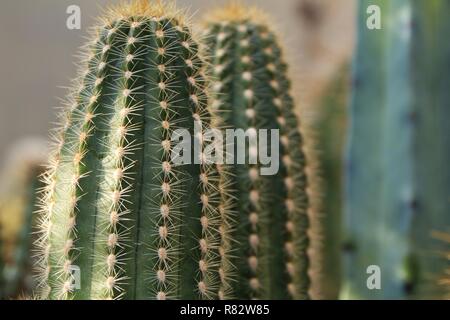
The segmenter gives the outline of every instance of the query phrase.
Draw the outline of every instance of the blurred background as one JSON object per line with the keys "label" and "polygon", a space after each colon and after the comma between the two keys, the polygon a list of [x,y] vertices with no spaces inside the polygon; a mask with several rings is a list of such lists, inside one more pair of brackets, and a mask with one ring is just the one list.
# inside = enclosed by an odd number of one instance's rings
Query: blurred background
{"label": "blurred background", "polygon": [[[93,25],[102,8],[117,1],[93,0],[15,0],[0,2],[0,43],[5,44],[0,52],[0,69],[3,75],[0,81],[0,167],[6,161],[4,154],[20,139],[31,136],[38,136],[46,138],[51,124],[55,119],[55,107],[59,106],[59,98],[63,98],[66,92],[62,87],[70,86],[70,80],[76,75],[77,59],[73,57],[83,43],[89,27]],[[309,106],[320,95],[320,91],[336,69],[351,55],[354,41],[354,6],[355,0],[284,0],[280,1],[264,0],[247,0],[242,2],[257,5],[271,13],[274,22],[282,35],[291,61],[292,69],[299,79],[297,89],[302,97],[302,106]],[[188,7],[194,16],[200,18],[208,9],[227,2],[216,0],[178,0],[179,7]],[[69,5],[78,5],[81,9],[81,30],[68,30],[66,26],[67,15],[66,11]]]}

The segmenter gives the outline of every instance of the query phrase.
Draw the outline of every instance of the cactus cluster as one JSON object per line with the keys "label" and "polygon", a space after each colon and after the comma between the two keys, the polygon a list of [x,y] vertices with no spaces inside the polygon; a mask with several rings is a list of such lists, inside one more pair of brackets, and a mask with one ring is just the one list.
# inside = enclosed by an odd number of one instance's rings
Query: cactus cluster
{"label": "cactus cluster", "polygon": [[[449,108],[450,78],[443,70],[450,68],[450,42],[441,40],[450,33],[450,2],[446,0],[359,0],[357,52],[354,59],[351,89],[347,87],[347,65],[343,67],[314,113],[313,130],[318,131],[319,154],[311,150],[310,127],[299,120],[287,63],[273,24],[260,10],[234,3],[205,14],[202,39],[196,36],[185,12],[161,0],[133,0],[107,9],[83,50],[82,67],[69,95],[54,135],[54,148],[41,182],[35,165],[22,171],[19,188],[0,188],[0,298],[17,298],[22,294],[44,299],[140,299],[284,299],[337,298],[342,283],[341,298],[394,299],[447,297],[449,284],[448,245],[450,170]],[[381,269],[381,290],[369,290],[367,272],[373,264]],[[371,29],[367,22],[369,5],[381,8],[381,29]],[[347,123],[349,115],[349,138],[346,158],[341,156]],[[36,282],[28,282],[30,264],[35,265]],[[352,90],[349,113],[345,111],[347,88]],[[345,215],[345,234],[341,234],[341,206]],[[344,250],[342,280],[340,254],[341,242]],[[15,177],[0,177],[0,181],[15,181]],[[214,133],[222,133],[226,140],[217,139]],[[323,197],[316,196],[319,184]],[[341,190],[345,176],[345,195]],[[266,169],[274,164],[275,172]]]}
{"label": "cactus cluster", "polygon": [[[209,22],[206,43],[213,49],[206,55],[212,59],[204,62],[203,51],[183,13],[161,2],[136,1],[110,9],[92,35],[92,40],[85,48],[84,65],[69,97],[66,110],[61,117],[61,127],[55,135],[55,149],[44,177],[45,184],[40,203],[38,254],[38,294],[41,299],[224,299],[236,298],[308,299],[310,286],[308,195],[308,185],[303,140],[298,128],[286,65],[280,58],[282,53],[275,36],[258,12],[245,13],[246,9],[233,5],[213,15],[220,23]],[[208,145],[207,130],[218,126],[240,128],[254,134],[259,129],[280,129],[281,140],[280,171],[272,176],[260,176],[259,165],[231,165],[204,161]],[[177,152],[177,129],[185,129],[194,137],[187,142],[190,161],[180,166],[172,158]],[[213,98],[209,99],[210,86]]]}
{"label": "cactus cluster", "polygon": [[[381,7],[383,26],[379,31],[366,28],[367,8],[373,1],[360,1],[358,47],[354,63],[353,92],[351,107],[351,126],[347,164],[346,217],[349,243],[346,258],[346,295],[355,298],[375,299],[432,298],[441,295],[433,277],[439,276],[448,263],[436,253],[441,250],[432,239],[431,233],[450,225],[450,206],[448,190],[450,190],[450,171],[448,165],[450,157],[450,145],[448,119],[450,115],[450,78],[444,70],[450,66],[450,46],[448,41],[440,41],[450,33],[450,3],[444,0],[428,1],[400,0],[396,1],[382,0],[375,2]],[[369,290],[366,286],[366,268],[370,265],[378,265],[382,271],[382,290]]]}
{"label": "cactus cluster", "polygon": [[[239,298],[278,299],[308,299],[310,286],[308,251],[309,247],[308,188],[305,154],[302,147],[303,139],[294,110],[295,103],[291,94],[291,84],[287,74],[287,66],[282,58],[283,54],[276,36],[269,26],[269,21],[258,11],[232,4],[209,15],[205,35],[211,67],[213,97],[212,108],[222,116],[224,127],[246,129],[249,136],[256,135],[259,129],[278,129],[281,141],[278,172],[274,175],[260,175],[261,164],[234,165],[231,170],[233,178],[232,184],[238,196],[233,208],[236,212],[235,220],[238,225],[232,233],[232,238],[236,240],[233,255],[233,262],[237,267],[236,280],[233,284],[233,290]],[[236,150],[245,153],[248,160],[256,152],[251,146],[246,150]]]}
{"label": "cactus cluster", "polygon": [[[45,178],[46,186],[41,204],[42,209],[39,272],[40,296],[45,299],[205,299],[227,298],[231,267],[227,262],[230,249],[225,216],[227,212],[226,172],[215,164],[190,164],[175,166],[172,158],[174,131],[181,128],[193,133],[195,124],[203,130],[195,136],[202,148],[192,151],[193,157],[201,157],[205,143],[202,135],[212,124],[212,115],[208,110],[207,81],[204,74],[204,64],[189,25],[183,15],[170,6],[142,1],[111,9],[94,33],[92,42],[86,48],[85,65],[68,105],[68,110],[63,116],[63,126],[56,138],[56,150]],[[81,273],[79,288],[74,287],[74,267]]]}

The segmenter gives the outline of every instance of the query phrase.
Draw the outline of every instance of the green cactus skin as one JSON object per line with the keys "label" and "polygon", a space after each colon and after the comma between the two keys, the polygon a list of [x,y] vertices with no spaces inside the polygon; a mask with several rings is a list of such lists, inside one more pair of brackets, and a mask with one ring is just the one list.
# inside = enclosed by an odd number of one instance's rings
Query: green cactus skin
{"label": "green cactus skin", "polygon": [[345,134],[347,130],[347,115],[348,97],[350,86],[349,78],[350,70],[350,65],[346,62],[337,72],[323,92],[318,105],[317,118],[314,124],[314,128],[318,135],[317,147],[320,151],[318,156],[320,165],[320,189],[323,198],[321,202],[323,214],[320,221],[322,239],[319,250],[321,265],[319,294],[322,299],[335,299],[339,297],[342,275],[341,269],[342,237],[342,229],[343,183],[343,157],[345,149]]}
{"label": "green cactus skin", "polygon": [[[447,262],[436,253],[441,250],[432,239],[432,232],[450,226],[450,203],[448,199],[450,187],[450,171],[448,167],[450,156],[450,145],[448,119],[450,115],[450,79],[445,71],[450,67],[450,46],[447,41],[442,41],[450,31],[450,2],[441,0],[431,1],[402,0],[398,1],[360,1],[359,40],[354,72],[354,92],[351,109],[352,124],[348,154],[346,204],[349,249],[346,259],[346,282],[345,297],[372,299],[380,298],[389,299],[417,298],[441,296],[435,279],[443,270]],[[382,30],[369,30],[366,26],[366,8],[372,4],[377,4],[381,7],[383,26]],[[366,268],[372,264],[380,266],[382,273],[382,290],[368,290]]]}
{"label": "green cactus skin", "polygon": [[233,262],[236,266],[238,275],[233,284],[233,289],[238,299],[307,299],[310,285],[308,256],[309,240],[307,232],[309,226],[307,184],[305,156],[302,149],[303,139],[298,129],[298,122],[294,112],[294,101],[290,94],[290,82],[286,75],[287,65],[280,59],[282,53],[275,36],[265,24],[256,21],[258,13],[253,14],[254,19],[245,13],[247,8],[232,5],[210,18],[206,32],[206,46],[210,49],[208,53],[211,58],[211,72],[215,81],[213,88],[215,94],[214,109],[221,113],[226,128],[257,129],[280,129],[281,144],[280,149],[280,171],[274,176],[261,176],[257,165],[235,165],[232,171],[234,175],[233,187],[237,190],[236,213],[237,227],[231,238],[237,239]]}
{"label": "green cactus skin", "polygon": [[[209,129],[211,116],[207,108],[206,81],[203,74],[203,63],[189,29],[181,15],[160,3],[135,2],[112,10],[103,26],[98,28],[87,54],[87,68],[82,70],[82,78],[71,102],[51,167],[45,178],[47,185],[42,204],[45,217],[41,222],[41,298],[46,299],[212,299],[224,296],[228,293],[220,291],[226,284],[230,267],[220,269],[227,254],[225,246],[227,242],[219,208],[223,209],[221,190],[227,182],[219,175],[216,165],[196,164],[173,166],[170,157],[172,131],[182,127],[193,133],[194,122],[204,130]],[[81,290],[71,287],[70,264],[81,268]]]}

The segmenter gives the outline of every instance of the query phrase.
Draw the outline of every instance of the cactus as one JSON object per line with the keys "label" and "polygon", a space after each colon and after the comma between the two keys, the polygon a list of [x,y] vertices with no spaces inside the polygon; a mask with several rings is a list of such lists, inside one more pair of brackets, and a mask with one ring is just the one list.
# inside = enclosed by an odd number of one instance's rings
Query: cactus
{"label": "cactus", "polygon": [[[308,229],[309,225],[308,210],[308,187],[305,156],[302,148],[303,138],[298,129],[299,125],[294,110],[294,101],[290,93],[290,81],[287,75],[287,65],[282,59],[282,52],[275,35],[271,30],[267,19],[256,9],[243,7],[237,4],[232,4],[207,15],[205,38],[211,66],[211,74],[214,80],[213,89],[214,100],[212,104],[213,110],[221,114],[224,127],[245,129],[251,135],[260,129],[279,129],[281,138],[280,169],[275,175],[260,175],[260,165],[234,165],[231,169],[234,178],[232,184],[238,196],[233,208],[237,212],[235,219],[238,226],[231,236],[236,242],[233,248],[233,263],[238,271],[232,286],[237,297],[243,299],[255,298],[262,299],[308,299],[310,286],[308,249],[309,245]],[[250,147],[246,154],[248,159],[252,151]]]}
{"label": "cactus", "polygon": [[[225,197],[226,177],[217,165],[204,163],[175,166],[171,154],[174,148],[174,129],[186,129],[192,133],[195,125],[206,131],[211,125],[211,115],[207,107],[206,79],[203,73],[203,62],[185,16],[170,5],[159,2],[137,1],[110,9],[93,35],[93,41],[87,47],[85,67],[75,88],[56,140],[56,150],[45,178],[46,185],[41,204],[43,217],[40,227],[39,295],[43,299],[205,299],[226,298],[229,293],[221,288],[227,288],[232,268],[228,263],[229,245]],[[196,141],[204,141],[201,130]],[[81,277],[77,284],[77,271]],[[194,157],[201,156],[194,150]]]}
{"label": "cactus", "polygon": [[37,208],[37,196],[40,186],[39,177],[43,170],[46,159],[47,142],[38,139],[25,139],[14,144],[13,148],[7,152],[8,158],[1,174],[0,197],[0,270],[0,298],[16,298],[20,295],[26,295],[32,292],[34,285],[32,274],[33,254],[33,240],[32,227],[35,223],[36,219],[33,213]]}
{"label": "cactus", "polygon": [[[351,126],[347,168],[346,215],[349,242],[346,260],[346,297],[370,299],[376,298],[391,299],[416,298],[442,296],[434,278],[441,273],[447,262],[435,254],[438,249],[432,241],[431,233],[450,224],[448,193],[450,189],[450,147],[448,119],[450,115],[450,78],[444,70],[450,66],[450,46],[448,41],[442,41],[450,31],[450,3],[444,0],[428,1],[405,0],[385,1],[360,1],[358,49],[354,64],[353,87],[354,91],[351,109]],[[377,4],[381,7],[382,30],[369,30],[366,25],[368,5]],[[378,265],[382,270],[381,290],[369,290],[366,286],[367,277],[366,268],[370,265]]]}
{"label": "cactus", "polygon": [[347,102],[349,90],[349,63],[344,63],[323,91],[322,96],[317,106],[314,127],[318,135],[317,146],[319,150],[319,159],[321,174],[322,210],[323,214],[320,220],[322,239],[319,250],[320,254],[321,267],[320,296],[325,299],[338,299],[341,280],[341,256],[342,242],[341,235],[342,223],[343,173],[343,157],[345,145],[345,133],[347,129]]}

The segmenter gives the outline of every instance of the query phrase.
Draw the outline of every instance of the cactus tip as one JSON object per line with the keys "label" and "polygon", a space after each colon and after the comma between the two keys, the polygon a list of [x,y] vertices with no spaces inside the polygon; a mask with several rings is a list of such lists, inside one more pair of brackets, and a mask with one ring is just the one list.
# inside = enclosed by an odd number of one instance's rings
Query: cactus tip
{"label": "cactus tip", "polygon": [[102,21],[108,24],[120,18],[127,18],[139,16],[144,17],[149,17],[157,19],[165,17],[170,18],[178,24],[184,24],[185,20],[184,11],[177,8],[174,1],[150,0],[134,0],[128,3],[121,3],[115,6],[111,6],[106,10]]}

